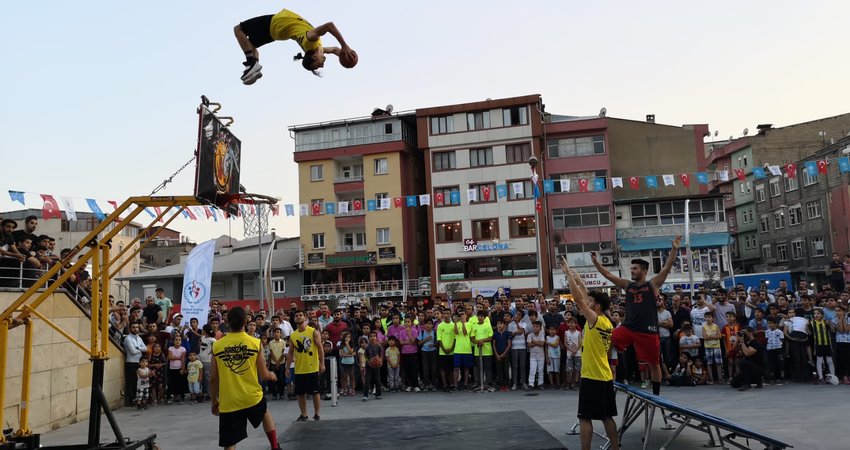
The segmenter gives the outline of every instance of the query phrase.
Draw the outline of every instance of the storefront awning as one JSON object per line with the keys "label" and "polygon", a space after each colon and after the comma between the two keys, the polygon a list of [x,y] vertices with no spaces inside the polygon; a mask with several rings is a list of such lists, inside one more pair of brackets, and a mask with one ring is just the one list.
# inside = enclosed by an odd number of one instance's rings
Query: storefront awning
{"label": "storefront awning", "polygon": [[[662,249],[669,249],[674,236],[659,236],[655,237],[624,239],[618,240],[618,244],[621,251],[636,251]],[[691,248],[719,247],[731,244],[731,238],[729,233],[721,232],[693,234],[691,234]],[[681,247],[685,246],[684,237]]]}

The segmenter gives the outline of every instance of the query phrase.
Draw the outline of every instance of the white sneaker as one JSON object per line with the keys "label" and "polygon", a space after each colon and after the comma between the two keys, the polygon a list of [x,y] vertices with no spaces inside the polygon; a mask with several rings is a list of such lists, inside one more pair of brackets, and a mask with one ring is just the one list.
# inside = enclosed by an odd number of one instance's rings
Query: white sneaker
{"label": "white sneaker", "polygon": [[413,392],[417,392],[415,393],[421,392],[421,389],[419,387],[415,387],[413,390]]}
{"label": "white sneaker", "polygon": [[409,393],[410,391],[411,393],[412,389],[411,387],[407,387],[404,391]]}
{"label": "white sneaker", "polygon": [[246,62],[242,64],[246,67],[242,74],[241,79],[244,81],[253,77],[258,73],[259,73],[262,68],[258,61],[254,61],[253,65],[248,65],[250,64]]}

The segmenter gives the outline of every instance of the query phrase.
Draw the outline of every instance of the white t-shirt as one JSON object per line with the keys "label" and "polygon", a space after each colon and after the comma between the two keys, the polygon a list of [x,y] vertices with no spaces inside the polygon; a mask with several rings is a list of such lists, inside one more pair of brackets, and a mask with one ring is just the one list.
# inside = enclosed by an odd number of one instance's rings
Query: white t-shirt
{"label": "white t-shirt", "polygon": [[661,338],[670,337],[670,329],[660,326],[661,322],[665,321],[672,318],[671,313],[665,309],[665,310],[657,313],[658,321],[659,325],[658,327],[659,333],[659,337]]}
{"label": "white t-shirt", "polygon": [[[531,359],[540,360],[545,359],[544,347],[536,346],[534,347],[529,347],[529,354]],[[545,335],[542,330],[536,334],[530,331],[526,337],[529,344],[530,344],[532,340],[541,341],[545,341]]]}
{"label": "white t-shirt", "polygon": [[216,341],[216,338],[210,337],[202,336],[200,340],[200,347],[198,355],[198,359],[203,363],[211,363],[212,349],[213,345]]}
{"label": "white t-shirt", "polygon": [[696,306],[691,309],[691,319],[694,331],[694,335],[701,340],[703,337],[702,328],[705,321],[705,315],[710,313],[710,309],[706,306],[701,308]]}
{"label": "white t-shirt", "polygon": [[808,334],[807,325],[808,327],[808,320],[803,317],[798,317],[794,316],[796,317],[791,318],[791,332],[795,331],[802,332]]}
{"label": "white t-shirt", "polygon": [[[512,350],[526,349],[526,338],[523,334],[519,334],[512,337]],[[518,325],[516,321],[512,321],[508,326],[507,330],[512,334],[521,329],[525,330],[525,328],[519,325]]]}
{"label": "white t-shirt", "polygon": [[[574,356],[581,356],[581,348],[580,344],[581,336],[581,332],[577,330],[568,330],[564,333],[566,344],[568,348],[578,346],[578,350],[576,351]],[[572,357],[572,352],[568,350],[567,355]]]}
{"label": "white t-shirt", "polygon": [[289,321],[283,320],[280,325],[280,329],[282,330],[282,339],[287,340],[294,330]]}

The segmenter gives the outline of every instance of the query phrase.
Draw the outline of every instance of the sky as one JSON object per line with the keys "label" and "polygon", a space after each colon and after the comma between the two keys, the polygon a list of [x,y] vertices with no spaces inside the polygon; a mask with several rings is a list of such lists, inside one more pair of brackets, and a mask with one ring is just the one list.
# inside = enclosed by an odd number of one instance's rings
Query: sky
{"label": "sky", "polygon": [[[100,1],[66,2],[10,2],[0,18],[0,52],[5,68],[0,73],[0,128],[5,169],[0,177],[0,211],[20,208],[4,191],[26,191],[27,207],[41,208],[40,193],[74,198],[78,210],[85,209],[84,198],[120,201],[133,195],[146,195],[192,157],[196,145],[197,107],[201,94],[224,105],[220,114],[235,117],[231,130],[242,140],[242,183],[251,191],[280,197],[282,203],[298,204],[297,173],[288,126],[369,115],[373,108],[393,104],[396,111],[540,93],[549,113],[593,116],[604,106],[611,117],[641,120],[654,113],[658,123],[675,125],[705,123],[723,139],[765,122],[780,126],[846,113],[850,108],[846,24],[850,3],[839,1],[779,2],[755,1],[570,2],[566,1],[513,1],[293,1],[289,2],[198,0],[131,2]],[[316,78],[291,59],[299,50],[294,41],[276,42],[259,49],[264,77],[251,87],[240,84],[243,56],[231,31],[237,23],[255,16],[275,13],[286,6],[316,25],[332,20],[359,57],[358,67],[346,70],[330,59],[323,78]],[[230,232],[241,238],[243,222],[176,221],[171,226],[198,242]],[[195,169],[192,164],[163,189],[161,195],[192,195]],[[278,217],[269,220],[280,236],[298,236],[298,217]],[[336,45],[328,35],[324,45]]]}

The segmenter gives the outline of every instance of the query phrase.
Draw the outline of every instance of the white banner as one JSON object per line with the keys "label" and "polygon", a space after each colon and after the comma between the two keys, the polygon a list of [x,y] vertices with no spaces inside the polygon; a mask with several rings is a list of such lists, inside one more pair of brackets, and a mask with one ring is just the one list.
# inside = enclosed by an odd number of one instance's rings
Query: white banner
{"label": "white banner", "polygon": [[675,180],[674,176],[671,174],[669,175],[662,175],[663,183],[664,181],[664,186],[671,186],[675,185]]}
{"label": "white banner", "polygon": [[76,221],[77,217],[72,199],[66,197],[62,197],[61,200],[63,204],[66,214],[67,220],[72,221]]}
{"label": "white banner", "polygon": [[[587,287],[591,289],[594,288],[613,287],[615,285],[609,281],[598,272],[593,271],[591,272],[579,272],[578,275],[584,282]],[[568,284],[562,271],[559,269],[552,272],[553,278],[553,285],[555,289],[568,289]]]}
{"label": "white banner", "polygon": [[612,177],[612,187],[615,188],[623,188],[623,181],[622,177]]}
{"label": "white banner", "polygon": [[184,316],[181,324],[188,324],[191,318],[197,318],[200,326],[206,325],[209,314],[211,281],[213,269],[213,263],[215,251],[215,239],[200,244],[191,250],[186,260],[180,313]]}

